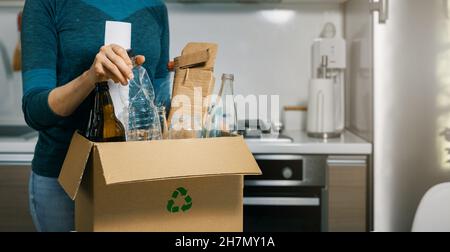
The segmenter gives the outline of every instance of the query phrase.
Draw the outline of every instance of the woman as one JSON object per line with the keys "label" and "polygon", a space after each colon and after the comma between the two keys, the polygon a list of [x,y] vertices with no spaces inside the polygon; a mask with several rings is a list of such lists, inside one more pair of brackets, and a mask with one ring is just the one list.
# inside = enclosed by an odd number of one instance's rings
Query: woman
{"label": "woman", "polygon": [[27,0],[24,9],[22,35],[23,67],[23,110],[25,119],[29,126],[39,131],[39,138],[35,151],[30,182],[30,207],[33,220],[38,231],[74,231],[74,204],[60,186],[57,180],[73,134],[77,130],[82,130],[88,119],[93,100],[92,92],[95,87],[95,83],[111,79],[124,85],[132,78],[132,63],[125,50],[117,45],[104,45],[105,22],[109,20],[132,23],[132,47],[135,53],[139,55],[137,61],[146,68],[153,82],[159,104],[168,106],[170,101],[169,86],[161,83],[167,83],[169,74],[166,66],[169,60],[169,34],[167,10],[162,0]]}

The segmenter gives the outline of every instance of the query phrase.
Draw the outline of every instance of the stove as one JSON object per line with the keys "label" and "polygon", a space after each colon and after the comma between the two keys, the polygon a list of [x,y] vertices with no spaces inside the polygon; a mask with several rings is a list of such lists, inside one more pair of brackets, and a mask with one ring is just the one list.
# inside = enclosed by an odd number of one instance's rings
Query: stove
{"label": "stove", "polygon": [[279,134],[280,129],[275,129],[269,124],[261,120],[242,120],[238,122],[239,134],[244,136],[244,137],[248,143],[292,143],[293,139],[285,135]]}

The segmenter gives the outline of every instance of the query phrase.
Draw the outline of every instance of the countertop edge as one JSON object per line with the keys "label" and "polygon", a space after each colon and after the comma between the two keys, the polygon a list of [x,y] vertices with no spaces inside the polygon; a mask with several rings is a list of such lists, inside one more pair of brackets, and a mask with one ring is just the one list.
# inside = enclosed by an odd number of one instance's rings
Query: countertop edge
{"label": "countertop edge", "polygon": [[342,136],[342,138],[336,139],[331,139],[328,141],[323,141],[307,137],[305,132],[297,131],[292,131],[285,134],[295,140],[293,143],[247,142],[247,144],[252,153],[257,154],[289,154],[312,155],[371,155],[373,152],[373,145],[350,131],[345,131]]}

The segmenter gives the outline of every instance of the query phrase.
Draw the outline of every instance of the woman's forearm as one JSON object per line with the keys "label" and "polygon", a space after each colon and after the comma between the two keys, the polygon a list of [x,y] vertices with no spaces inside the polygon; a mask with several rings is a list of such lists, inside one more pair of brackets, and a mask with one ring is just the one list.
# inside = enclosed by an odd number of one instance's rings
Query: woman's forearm
{"label": "woman's forearm", "polygon": [[75,79],[65,85],[58,87],[51,91],[48,98],[48,102],[50,107],[54,113],[60,116],[65,117],[70,116],[79,106],[93,90],[95,88],[96,78],[88,71],[87,71]]}

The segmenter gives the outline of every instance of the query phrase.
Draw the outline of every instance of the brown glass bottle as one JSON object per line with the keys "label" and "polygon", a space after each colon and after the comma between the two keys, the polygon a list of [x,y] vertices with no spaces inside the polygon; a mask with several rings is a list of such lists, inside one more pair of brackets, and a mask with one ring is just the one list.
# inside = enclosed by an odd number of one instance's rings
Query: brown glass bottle
{"label": "brown glass bottle", "polygon": [[109,88],[107,82],[96,83],[94,107],[91,109],[90,118],[86,132],[86,136],[90,141],[97,142],[122,142],[126,141],[124,125],[119,121],[115,115],[114,108],[111,97],[109,92]]}

